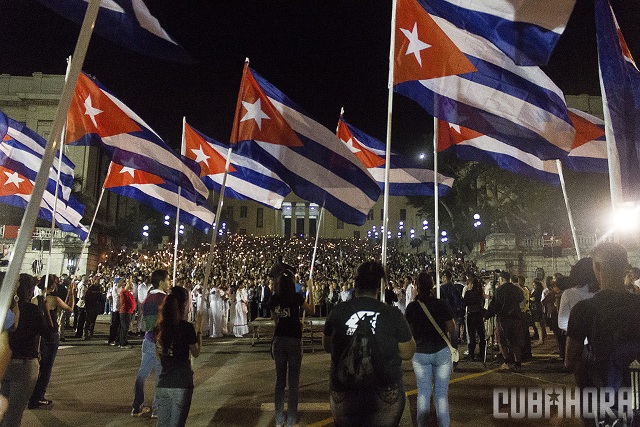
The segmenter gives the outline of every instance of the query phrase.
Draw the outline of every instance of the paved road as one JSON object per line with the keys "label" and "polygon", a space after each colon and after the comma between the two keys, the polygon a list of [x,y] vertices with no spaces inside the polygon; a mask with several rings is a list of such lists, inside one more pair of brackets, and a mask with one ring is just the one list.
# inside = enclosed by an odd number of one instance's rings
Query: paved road
{"label": "paved road", "polygon": [[[88,342],[70,339],[61,344],[47,396],[55,402],[50,409],[26,410],[23,422],[23,426],[134,426],[138,427],[155,426],[155,421],[148,418],[135,418],[130,416],[133,386],[140,360],[140,339],[132,339],[133,349],[125,350],[103,344],[107,326],[104,317],[98,327],[98,337]],[[252,347],[250,338],[226,338],[222,339],[205,339],[203,351],[194,364],[196,386],[187,426],[245,426],[268,427],[274,426],[273,401],[274,366],[268,351],[268,340],[264,339]],[[449,394],[452,426],[581,426],[579,421],[556,418],[537,420],[498,420],[493,417],[493,390],[497,387],[545,387],[551,385],[573,385],[572,376],[564,371],[557,355],[553,353],[554,341],[552,335],[545,345],[534,348],[534,360],[525,365],[521,373],[502,373],[497,371],[498,363],[461,362],[452,378]],[[317,427],[333,425],[328,404],[328,379],[329,357],[317,343],[315,353],[308,351],[304,354],[300,388],[300,425]],[[410,362],[404,362],[404,378],[409,402],[403,415],[401,426],[414,426],[416,400],[415,379]],[[147,402],[152,394],[152,381],[147,382]]]}

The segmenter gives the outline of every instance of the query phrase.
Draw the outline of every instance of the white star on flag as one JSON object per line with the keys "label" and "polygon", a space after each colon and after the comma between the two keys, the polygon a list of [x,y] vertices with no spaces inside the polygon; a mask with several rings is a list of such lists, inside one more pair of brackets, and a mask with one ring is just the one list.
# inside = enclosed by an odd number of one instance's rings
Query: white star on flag
{"label": "white star on flag", "polygon": [[461,134],[461,132],[460,125],[451,123],[449,123],[449,125],[450,129],[454,130],[456,133]]}
{"label": "white star on flag", "polygon": [[134,175],[135,169],[132,169],[134,168],[123,166],[120,172],[121,174],[125,173],[129,173],[133,179],[136,176]]}
{"label": "white star on flag", "polygon": [[205,154],[202,148],[201,144],[198,149],[191,149],[191,150],[196,156],[195,162],[198,163],[204,162],[208,167],[208,160],[210,157]]}
{"label": "white star on flag", "polygon": [[417,27],[417,23],[414,23],[414,27],[411,31],[401,28],[402,33],[406,36],[409,41],[409,45],[407,49],[406,55],[413,54],[421,67],[422,64],[420,52],[423,50],[431,47],[432,46],[424,42],[419,39]]}
{"label": "white star on flag", "polygon": [[248,111],[240,121],[244,121],[252,119],[256,121],[258,127],[261,131],[261,119],[270,119],[261,109],[261,99],[259,98],[252,104],[248,102],[242,101],[243,107]]}
{"label": "white star on flag", "polygon": [[25,180],[19,177],[17,172],[10,173],[5,171],[5,175],[7,176],[7,180],[6,180],[4,185],[13,184],[18,188],[20,187],[20,183],[24,181]]}
{"label": "white star on flag", "polygon": [[361,151],[359,148],[358,149],[354,143],[354,139],[350,137],[348,141],[343,141],[347,146],[352,153],[356,153]]}
{"label": "white star on flag", "polygon": [[92,96],[88,95],[84,102],[85,110],[85,115],[88,115],[97,129],[98,126],[95,117],[97,115],[103,112],[102,110],[93,107],[91,97]]}

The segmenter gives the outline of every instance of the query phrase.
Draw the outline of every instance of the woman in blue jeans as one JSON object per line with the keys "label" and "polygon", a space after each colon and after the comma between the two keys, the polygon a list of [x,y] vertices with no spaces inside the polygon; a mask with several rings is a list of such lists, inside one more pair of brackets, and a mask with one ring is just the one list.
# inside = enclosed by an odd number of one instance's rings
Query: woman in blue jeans
{"label": "woman in blue jeans", "polygon": [[276,426],[280,427],[284,426],[284,397],[288,371],[289,396],[287,421],[290,427],[296,426],[297,418],[298,394],[299,379],[302,356],[302,327],[300,319],[301,308],[311,315],[314,311],[313,294],[312,289],[309,289],[309,302],[306,302],[303,296],[295,291],[295,283],[293,271],[285,270],[276,278],[276,289],[270,300],[269,306],[276,325],[272,346],[272,352],[275,363],[276,372],[275,395],[274,395]]}
{"label": "woman in blue jeans", "polygon": [[425,427],[429,416],[431,396],[433,391],[437,418],[439,427],[449,427],[450,421],[448,398],[448,386],[452,368],[451,353],[447,344],[434,327],[422,308],[420,302],[424,304],[442,331],[451,336],[455,331],[453,311],[446,301],[435,298],[431,293],[434,286],[432,277],[426,273],[421,273],[418,277],[418,294],[416,300],[408,305],[406,311],[406,317],[417,345],[417,350],[413,357],[413,366],[418,389],[417,404],[417,423],[419,427]]}
{"label": "woman in blue jeans", "polygon": [[156,337],[156,353],[160,360],[162,367],[156,392],[158,407],[158,427],[180,427],[185,426],[190,408],[194,386],[193,377],[189,356],[198,357],[202,346],[202,335],[201,331],[203,316],[201,311],[197,312],[195,325],[187,321],[189,299],[187,290],[182,287],[174,287],[159,308],[159,314]]}

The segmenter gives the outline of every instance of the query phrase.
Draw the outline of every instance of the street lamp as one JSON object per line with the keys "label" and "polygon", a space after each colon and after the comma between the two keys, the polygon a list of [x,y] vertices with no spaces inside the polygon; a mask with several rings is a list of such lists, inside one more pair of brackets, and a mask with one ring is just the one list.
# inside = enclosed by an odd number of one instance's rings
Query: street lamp
{"label": "street lamp", "polygon": [[448,236],[446,230],[443,230],[441,234],[441,239],[440,239],[442,243],[444,243],[448,242]]}
{"label": "street lamp", "polygon": [[412,228],[410,231],[410,238],[413,239],[415,238],[415,229]]}
{"label": "street lamp", "polygon": [[149,227],[148,225],[144,225],[142,229],[143,230],[142,235],[142,236],[146,238],[149,237]]}
{"label": "street lamp", "polygon": [[474,228],[478,228],[482,223],[480,220],[480,215],[477,213],[476,212],[473,216],[474,222],[473,224]]}
{"label": "street lamp", "polygon": [[179,234],[183,235],[184,233],[184,225],[180,224],[179,227]]}
{"label": "street lamp", "polygon": [[170,217],[169,215],[165,215],[164,218],[164,225],[169,226],[170,224]]}

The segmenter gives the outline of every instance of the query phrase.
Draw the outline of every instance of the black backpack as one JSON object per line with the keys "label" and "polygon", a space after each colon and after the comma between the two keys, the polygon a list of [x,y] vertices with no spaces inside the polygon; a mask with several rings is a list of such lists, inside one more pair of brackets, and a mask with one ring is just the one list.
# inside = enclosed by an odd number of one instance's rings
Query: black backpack
{"label": "black backpack", "polygon": [[360,317],[356,311],[355,315],[359,317],[356,329],[345,347],[341,353],[336,365],[336,378],[341,385],[349,389],[356,389],[367,388],[384,382],[384,378],[383,357],[376,341],[372,324],[374,317],[365,315]]}

